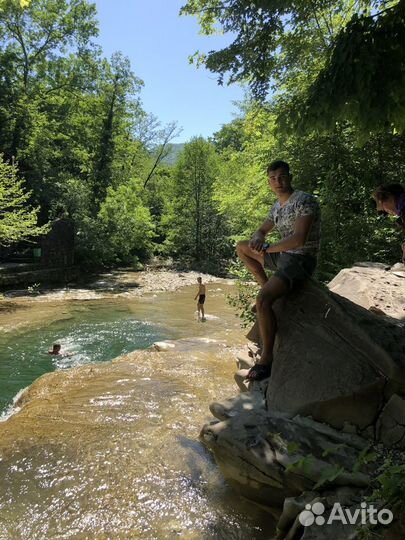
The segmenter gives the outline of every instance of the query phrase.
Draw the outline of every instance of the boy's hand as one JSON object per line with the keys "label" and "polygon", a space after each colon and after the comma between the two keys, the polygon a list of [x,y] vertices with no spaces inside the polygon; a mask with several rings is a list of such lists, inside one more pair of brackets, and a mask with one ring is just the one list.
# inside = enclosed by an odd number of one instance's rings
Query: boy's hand
{"label": "boy's hand", "polygon": [[255,233],[251,239],[249,243],[249,247],[253,250],[259,252],[261,252],[263,248],[264,240],[265,238],[263,234],[259,233]]}

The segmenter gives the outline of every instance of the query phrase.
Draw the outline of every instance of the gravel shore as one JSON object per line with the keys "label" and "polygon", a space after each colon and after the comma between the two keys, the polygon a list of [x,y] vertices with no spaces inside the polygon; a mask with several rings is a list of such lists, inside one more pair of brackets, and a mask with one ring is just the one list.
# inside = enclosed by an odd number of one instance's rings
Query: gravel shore
{"label": "gravel shore", "polygon": [[123,270],[116,270],[106,273],[100,274],[94,279],[83,285],[70,283],[65,286],[49,288],[41,284],[26,289],[12,290],[5,292],[0,303],[6,303],[11,299],[15,300],[16,298],[26,301],[32,300],[36,302],[40,301],[67,300],[84,300],[114,297],[136,297],[151,293],[176,290],[184,286],[195,285],[198,277],[202,277],[204,283],[216,282],[233,284],[233,280],[221,278],[212,275],[200,273],[194,271],[180,272],[156,269],[138,272]]}

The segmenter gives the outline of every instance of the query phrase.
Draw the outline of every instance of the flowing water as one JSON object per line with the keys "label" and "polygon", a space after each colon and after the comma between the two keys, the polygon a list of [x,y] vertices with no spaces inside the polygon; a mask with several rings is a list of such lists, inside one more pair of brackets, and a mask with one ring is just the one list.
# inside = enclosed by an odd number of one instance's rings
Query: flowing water
{"label": "flowing water", "polygon": [[[0,424],[0,539],[143,539],[260,540],[271,537],[274,524],[269,514],[235,494],[223,479],[211,455],[197,439],[201,426],[211,419],[207,404],[237,394],[232,376],[235,368],[233,347],[244,342],[238,321],[224,299],[231,286],[213,283],[208,286],[208,322],[198,323],[194,317],[194,288],[186,287],[180,291],[137,298],[38,303],[27,306],[19,305],[0,315],[0,321],[6,330],[1,337],[0,376],[0,398],[4,410],[16,392],[47,371],[57,370],[35,382],[23,398],[25,404],[20,412]],[[164,352],[132,351],[149,347],[155,340],[181,339],[175,349]],[[72,356],[58,359],[44,353],[57,340]],[[114,362],[94,363],[112,359],[120,355],[127,355]]]}

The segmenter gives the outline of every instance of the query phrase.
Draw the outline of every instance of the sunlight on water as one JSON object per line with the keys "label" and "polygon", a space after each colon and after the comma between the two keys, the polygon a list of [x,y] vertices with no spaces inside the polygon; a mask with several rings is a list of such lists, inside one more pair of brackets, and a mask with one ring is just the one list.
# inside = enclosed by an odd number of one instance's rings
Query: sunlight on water
{"label": "sunlight on water", "polygon": [[[197,540],[270,540],[275,523],[268,513],[239,497],[226,483],[212,457],[198,440],[199,429],[211,418],[207,405],[214,400],[223,399],[238,393],[233,381],[234,357],[229,345],[242,342],[240,327],[221,290],[211,295],[211,315],[216,318],[202,324],[193,320],[194,306],[189,289],[157,299],[146,298],[127,304],[122,302],[90,303],[81,306],[75,302],[63,305],[65,320],[54,320],[44,326],[38,319],[31,328],[1,338],[8,348],[1,358],[2,388],[10,389],[35,376],[37,370],[61,370],[33,385],[28,404],[19,413],[0,425],[0,540],[84,539]],[[99,364],[94,362],[108,359],[168,337],[196,337],[201,339],[184,341],[180,348],[162,352],[139,351],[118,362]],[[73,355],[65,358],[54,358],[44,353],[56,339]],[[72,366],[80,366],[74,370],[65,369]],[[4,384],[8,368],[8,383]]]}
{"label": "sunlight on water", "polygon": [[76,366],[91,362],[104,361],[129,352],[135,349],[145,348],[151,345],[155,340],[170,336],[169,331],[149,323],[136,320],[120,320],[122,321],[83,323],[74,327],[59,340],[63,346],[72,356],[56,357],[53,360],[56,368],[62,369]]}
{"label": "sunlight on water", "polygon": [[[42,328],[0,337],[0,410],[7,406],[18,391],[27,386],[36,378],[44,373],[58,369],[64,369],[89,363],[109,360],[133,350],[147,348],[155,341],[171,337],[170,329],[160,325],[134,319],[129,308],[116,310],[110,304],[106,307],[89,304],[85,310],[71,309],[69,318],[53,322]],[[71,356],[48,356],[47,351],[52,348],[52,344],[57,342],[62,345],[62,350],[67,352]]]}

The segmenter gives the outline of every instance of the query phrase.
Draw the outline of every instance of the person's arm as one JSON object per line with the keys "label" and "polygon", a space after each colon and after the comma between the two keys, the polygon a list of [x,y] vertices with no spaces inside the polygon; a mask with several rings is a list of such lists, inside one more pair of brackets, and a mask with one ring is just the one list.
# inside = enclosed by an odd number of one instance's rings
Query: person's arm
{"label": "person's arm", "polygon": [[270,245],[266,250],[267,253],[275,253],[298,248],[303,246],[306,242],[312,226],[315,216],[313,215],[305,215],[297,218],[295,224],[294,233],[278,242]]}
{"label": "person's arm", "polygon": [[263,246],[266,235],[273,230],[274,226],[273,222],[267,219],[261,226],[253,235],[249,243],[249,247],[254,250],[259,252],[262,251],[262,246]]}

